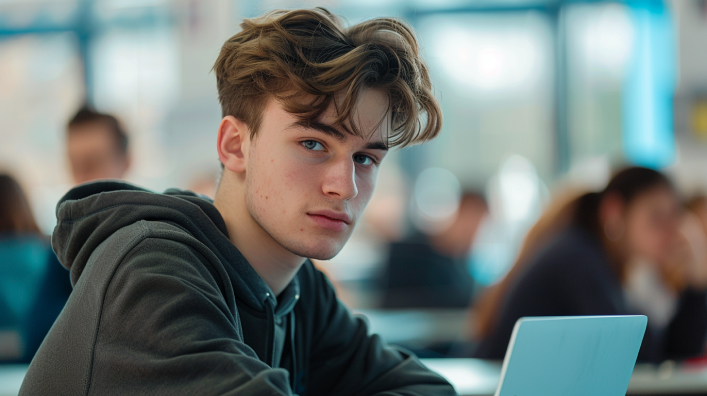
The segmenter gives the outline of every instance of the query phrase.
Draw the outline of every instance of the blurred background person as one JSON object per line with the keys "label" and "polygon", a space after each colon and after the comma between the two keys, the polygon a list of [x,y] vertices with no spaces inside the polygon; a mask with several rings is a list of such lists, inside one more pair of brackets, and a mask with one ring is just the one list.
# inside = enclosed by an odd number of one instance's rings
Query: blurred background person
{"label": "blurred background person", "polygon": [[97,112],[89,107],[82,107],[69,122],[67,128],[67,151],[72,178],[75,184],[79,184],[98,179],[123,179],[130,166],[130,156],[128,150],[128,137],[118,121],[114,116]]}
{"label": "blurred background person", "polygon": [[686,273],[683,277],[678,274],[672,277],[679,281],[687,277],[693,279],[693,284],[695,282],[707,285],[707,196],[701,194],[694,196],[687,200],[685,205],[686,209],[681,222],[680,231],[684,239],[688,265],[683,269]]}
{"label": "blurred background person", "polygon": [[71,290],[68,272],[59,263],[49,244],[49,238],[41,233],[36,223],[28,201],[20,185],[9,174],[0,174],[0,363],[27,363],[31,360],[46,334],[63,307]]}
{"label": "blurred background person", "polygon": [[[704,283],[687,275],[685,245],[678,231],[681,213],[678,197],[669,179],[658,171],[633,166],[618,172],[601,193],[588,193],[552,211],[555,217],[542,218],[543,228],[530,233],[534,241],[533,245],[524,245],[533,252],[522,252],[514,267],[497,287],[498,298],[482,300],[491,307],[479,308],[498,314],[484,318],[488,322],[479,325],[481,339],[475,357],[500,360],[504,357],[514,324],[521,316],[612,315],[640,313],[624,294],[633,263],[642,261],[657,266],[658,271],[679,295],[668,321],[657,321],[649,314],[649,324],[639,356],[644,362],[701,355],[707,331],[707,301]],[[671,281],[671,275],[681,275]]]}
{"label": "blurred background person", "polygon": [[466,308],[470,303],[473,290],[473,280],[468,269],[468,258],[471,252],[471,247],[481,223],[488,212],[488,206],[483,195],[476,192],[464,192],[460,200],[458,207],[451,222],[442,229],[433,233],[417,232],[404,240],[391,243],[381,279],[382,291],[381,307],[388,309],[427,308]]}

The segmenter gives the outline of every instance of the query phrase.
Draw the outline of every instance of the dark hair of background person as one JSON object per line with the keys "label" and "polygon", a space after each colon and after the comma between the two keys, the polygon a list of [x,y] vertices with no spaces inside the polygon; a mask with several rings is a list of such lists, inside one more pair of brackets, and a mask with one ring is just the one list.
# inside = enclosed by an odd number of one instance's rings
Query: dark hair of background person
{"label": "dark hair of background person", "polygon": [[687,200],[685,204],[686,208],[695,213],[699,212],[707,203],[707,195],[699,194],[694,196]]}
{"label": "dark hair of background person", "polygon": [[213,68],[216,74],[219,99],[224,117],[230,115],[244,122],[250,128],[251,138],[256,136],[267,101],[271,98],[278,99],[286,111],[297,116],[304,125],[313,124],[333,105],[337,112],[336,126],[355,136],[366,138],[368,132],[360,130],[351,119],[359,98],[365,89],[379,89],[388,96],[391,120],[390,131],[386,130],[388,147],[403,146],[429,141],[439,134],[442,123],[442,113],[438,102],[434,96],[428,70],[419,54],[419,46],[412,30],[402,22],[391,18],[376,18],[345,28],[333,14],[322,7],[310,10],[276,11],[259,18],[247,19],[241,24],[242,30],[225,42]]}
{"label": "dark hair of background person", "polygon": [[116,142],[117,142],[120,153],[124,155],[127,154],[129,141],[128,136],[125,132],[120,123],[114,116],[98,112],[88,106],[84,106],[75,114],[68,124],[68,133],[70,134],[72,130],[72,127],[89,123],[102,123],[107,126],[110,132],[114,137]]}
{"label": "dark hair of background person", "polygon": [[0,174],[0,234],[39,234],[41,233],[32,213],[31,208],[26,196],[18,182],[8,174]]}
{"label": "dark hair of background person", "polygon": [[464,190],[461,195],[460,205],[475,205],[488,211],[488,202],[483,192],[475,190]]}
{"label": "dark hair of background person", "polygon": [[[481,297],[475,307],[473,334],[474,338],[483,338],[489,335],[495,326],[500,305],[509,288],[535,254],[564,229],[571,226],[585,229],[602,240],[606,239],[599,217],[599,210],[603,198],[610,195],[618,196],[621,200],[627,206],[644,193],[660,187],[674,189],[671,181],[659,171],[641,167],[627,167],[616,173],[603,191],[580,194],[572,193],[560,196],[548,208],[526,235],[518,256],[510,270],[501,282],[489,288]],[[619,280],[625,279],[625,263],[611,261]]]}

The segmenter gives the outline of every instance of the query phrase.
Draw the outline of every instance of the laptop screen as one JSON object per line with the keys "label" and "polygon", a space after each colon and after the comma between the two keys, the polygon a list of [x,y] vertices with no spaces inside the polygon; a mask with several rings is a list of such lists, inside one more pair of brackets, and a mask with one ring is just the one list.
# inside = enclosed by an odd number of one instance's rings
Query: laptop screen
{"label": "laptop screen", "polygon": [[496,396],[519,396],[600,395],[604,396],[625,395],[647,325],[647,316],[586,316],[582,317],[548,317],[519,319],[515,326],[504,361]]}

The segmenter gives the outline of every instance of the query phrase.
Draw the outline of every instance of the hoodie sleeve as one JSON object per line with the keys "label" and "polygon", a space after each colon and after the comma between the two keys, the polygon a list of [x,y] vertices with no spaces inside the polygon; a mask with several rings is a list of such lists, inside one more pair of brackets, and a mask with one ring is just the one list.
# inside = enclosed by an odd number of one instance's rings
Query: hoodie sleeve
{"label": "hoodie sleeve", "polygon": [[244,343],[238,331],[234,314],[223,299],[217,279],[205,264],[206,259],[195,250],[184,244],[166,239],[147,238],[135,246],[117,268],[106,291],[95,347],[88,395],[121,395],[150,393],[156,395],[291,395],[287,371],[271,368],[259,360],[253,350]]}
{"label": "hoodie sleeve", "polygon": [[315,395],[336,395],[340,396],[367,395],[390,396],[400,395],[413,396],[432,395],[437,396],[456,395],[454,388],[442,377],[423,366],[415,356],[389,346],[377,335],[368,335],[368,329],[363,319],[353,316],[347,308],[337,299],[333,287],[322,273],[311,268],[311,285],[316,294],[318,308],[313,323],[314,328],[312,357],[310,362],[308,394]]}

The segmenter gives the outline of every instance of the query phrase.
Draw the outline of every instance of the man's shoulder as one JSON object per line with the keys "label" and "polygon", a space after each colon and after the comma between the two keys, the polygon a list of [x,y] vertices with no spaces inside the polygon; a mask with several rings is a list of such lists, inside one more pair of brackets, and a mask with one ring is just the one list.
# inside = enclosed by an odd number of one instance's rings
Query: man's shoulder
{"label": "man's shoulder", "polygon": [[107,239],[94,251],[87,267],[96,266],[102,267],[125,266],[157,269],[161,267],[169,267],[171,272],[179,272],[179,267],[211,266],[218,261],[211,250],[193,236],[186,230],[176,224],[160,221],[141,220],[117,231]]}
{"label": "man's shoulder", "polygon": [[141,293],[148,294],[162,293],[158,285],[170,285],[175,282],[219,296],[233,295],[233,288],[222,263],[210,249],[186,231],[175,225],[163,222],[142,220],[118,231],[94,252],[82,277],[90,278],[83,284],[89,288],[103,290],[103,293],[128,293],[124,286],[147,283],[153,286],[148,289],[144,289]]}
{"label": "man's shoulder", "polygon": [[[113,257],[118,258],[126,254],[115,254],[118,253],[126,253],[143,243],[150,238],[152,241],[152,246],[164,246],[187,245],[192,241],[199,242],[184,229],[175,224],[159,221],[140,220],[114,232],[114,233],[103,241],[93,253],[92,256],[96,256],[105,255],[108,250]],[[170,253],[168,248],[165,253]]]}

